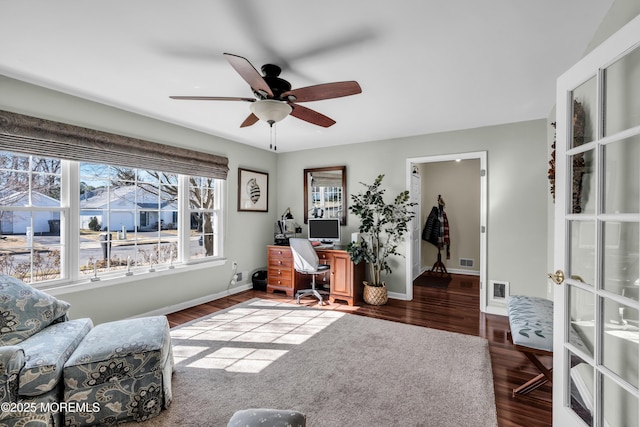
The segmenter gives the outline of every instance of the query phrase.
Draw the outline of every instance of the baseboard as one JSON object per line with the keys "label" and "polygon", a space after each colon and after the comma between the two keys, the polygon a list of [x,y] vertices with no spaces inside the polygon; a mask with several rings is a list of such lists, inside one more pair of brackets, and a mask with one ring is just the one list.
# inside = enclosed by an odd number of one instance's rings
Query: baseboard
{"label": "baseboard", "polygon": [[[476,276],[480,276],[480,271],[474,270],[455,269],[447,268],[447,273],[454,274],[469,275]],[[431,267],[423,267],[421,270],[421,274],[422,274],[431,270]]]}
{"label": "baseboard", "polygon": [[393,299],[400,300],[404,300],[404,301],[408,300],[407,295],[406,293],[388,292],[388,298]]}
{"label": "baseboard", "polygon": [[493,314],[503,316],[508,316],[507,306],[496,306],[488,305],[483,312],[489,314]]}
{"label": "baseboard", "polygon": [[137,315],[131,317],[136,318],[150,316],[165,315],[186,309],[231,295],[247,290],[252,289],[252,283],[248,283],[244,284],[241,284],[233,288],[214,294],[212,294],[177,304],[161,308]]}
{"label": "baseboard", "polygon": [[473,270],[455,269],[447,269],[448,272],[453,274],[468,275],[476,276],[480,276],[480,271]]}

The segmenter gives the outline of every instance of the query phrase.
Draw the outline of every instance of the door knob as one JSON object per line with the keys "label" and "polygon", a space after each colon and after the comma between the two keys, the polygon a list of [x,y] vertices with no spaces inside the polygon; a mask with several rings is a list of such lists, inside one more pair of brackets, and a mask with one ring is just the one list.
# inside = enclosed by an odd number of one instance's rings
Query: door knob
{"label": "door knob", "polygon": [[548,278],[558,285],[560,285],[564,282],[565,278],[564,273],[562,270],[558,270],[554,273],[550,273],[548,274]]}

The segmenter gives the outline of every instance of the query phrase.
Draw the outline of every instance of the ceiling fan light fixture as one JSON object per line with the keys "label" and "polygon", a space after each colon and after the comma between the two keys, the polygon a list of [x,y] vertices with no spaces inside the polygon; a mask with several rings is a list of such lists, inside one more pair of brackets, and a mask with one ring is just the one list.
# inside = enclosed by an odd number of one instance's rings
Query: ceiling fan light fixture
{"label": "ceiling fan light fixture", "polygon": [[285,102],[274,100],[258,100],[255,102],[251,103],[250,108],[253,114],[261,120],[266,122],[271,125],[282,120],[290,114],[292,110],[291,106]]}

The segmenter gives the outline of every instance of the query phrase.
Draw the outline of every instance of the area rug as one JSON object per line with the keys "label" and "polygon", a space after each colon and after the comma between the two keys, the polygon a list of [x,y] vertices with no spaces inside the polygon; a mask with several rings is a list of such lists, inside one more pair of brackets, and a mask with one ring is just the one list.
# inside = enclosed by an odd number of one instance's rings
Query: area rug
{"label": "area rug", "polygon": [[[171,330],[176,366],[172,382],[173,400],[171,406],[157,417],[143,423],[144,427],[169,426],[225,426],[236,410],[250,408],[292,409],[306,414],[308,427],[377,426],[497,426],[490,356],[486,339],[344,313],[258,299],[254,299]],[[126,426],[141,426],[132,422]]]}

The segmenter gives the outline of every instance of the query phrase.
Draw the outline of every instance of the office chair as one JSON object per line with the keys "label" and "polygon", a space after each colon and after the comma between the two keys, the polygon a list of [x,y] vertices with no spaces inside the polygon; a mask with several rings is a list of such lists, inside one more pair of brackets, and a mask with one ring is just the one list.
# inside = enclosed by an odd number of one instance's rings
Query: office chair
{"label": "office chair", "polygon": [[330,265],[319,264],[319,259],[314,248],[309,240],[300,238],[290,238],[289,242],[294,261],[294,269],[300,273],[312,275],[312,285],[310,289],[297,290],[296,295],[296,303],[300,304],[300,297],[304,295],[313,295],[319,299],[319,305],[322,305],[323,299],[322,294],[327,295],[327,291],[320,291],[316,289],[316,275],[321,274],[330,269]]}

